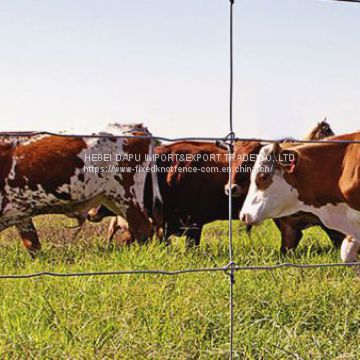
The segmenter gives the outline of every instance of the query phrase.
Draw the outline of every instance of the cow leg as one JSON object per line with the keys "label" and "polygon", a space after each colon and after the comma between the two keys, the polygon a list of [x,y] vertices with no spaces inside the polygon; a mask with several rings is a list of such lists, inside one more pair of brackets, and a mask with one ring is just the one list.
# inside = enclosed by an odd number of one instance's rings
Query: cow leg
{"label": "cow leg", "polygon": [[31,218],[29,218],[21,221],[21,223],[16,225],[16,228],[26,249],[27,249],[31,257],[34,258],[36,254],[41,248],[41,246],[36,229],[33,223]]}
{"label": "cow leg", "polygon": [[200,245],[200,242],[202,230],[202,226],[200,226],[197,228],[187,230],[186,235],[186,247],[189,248],[196,246],[196,247]]}
{"label": "cow leg", "polygon": [[326,233],[336,248],[340,248],[342,244],[345,237],[344,234],[332,229],[330,229],[323,225],[321,225],[321,227]]}
{"label": "cow leg", "polygon": [[358,254],[360,249],[360,244],[357,240],[350,236],[347,236],[343,241],[341,248],[341,259],[345,262],[356,262],[358,258]]}
{"label": "cow leg", "polygon": [[161,243],[165,243],[166,246],[170,246],[171,244],[170,236],[175,235],[179,234],[179,228],[180,226],[177,221],[175,221],[172,219],[167,219],[164,223],[164,227],[162,235],[162,237],[160,237],[160,241]]}
{"label": "cow leg", "polygon": [[116,233],[120,228],[117,224],[117,216],[113,216],[115,217],[112,217],[108,228],[108,239],[109,243],[111,243],[113,239],[113,238]]}
{"label": "cow leg", "polygon": [[166,240],[165,236],[166,232],[164,228],[165,228],[165,224],[163,227],[155,227],[155,234],[156,238],[159,242],[160,243],[166,243],[167,238]]}
{"label": "cow leg", "polygon": [[286,254],[289,251],[295,249],[298,245],[302,237],[302,230],[294,227],[289,224],[285,221],[280,219],[274,219],[274,221],[279,230],[281,234],[281,247],[280,249],[282,254]]}

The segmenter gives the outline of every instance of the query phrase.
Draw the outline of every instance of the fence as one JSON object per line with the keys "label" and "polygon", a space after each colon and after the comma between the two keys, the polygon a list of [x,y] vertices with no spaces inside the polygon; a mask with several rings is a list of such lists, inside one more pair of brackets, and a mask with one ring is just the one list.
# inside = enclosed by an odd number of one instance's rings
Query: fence
{"label": "fence", "polygon": [[[230,191],[228,197],[228,206],[229,210],[228,223],[228,242],[229,262],[222,267],[200,268],[190,268],[171,271],[161,270],[123,270],[67,273],[41,272],[26,274],[6,274],[0,275],[0,279],[24,279],[35,278],[45,276],[66,278],[64,277],[72,277],[107,276],[114,275],[152,275],[175,276],[192,273],[224,272],[229,279],[229,357],[232,360],[234,351],[233,346],[234,302],[234,294],[235,272],[240,271],[273,271],[287,268],[306,269],[340,267],[349,267],[360,266],[360,262],[342,263],[297,264],[293,263],[281,263],[276,265],[248,266],[242,266],[235,263],[233,257],[232,228],[232,197]],[[112,136],[119,138],[146,138],[154,140],[167,141],[222,141],[226,143],[228,147],[229,169],[229,184],[231,189],[232,174],[231,170],[232,166],[232,156],[234,149],[234,143],[237,141],[246,141],[274,143],[276,140],[270,139],[248,138],[237,138],[233,129],[233,10],[234,0],[230,0],[230,81],[229,114],[229,134],[224,137],[192,137],[172,138],[152,136]],[[38,135],[55,135],[65,137],[102,138],[108,135],[101,135],[57,134],[50,132],[1,132],[0,136],[5,137],[26,137]],[[355,143],[360,144],[360,141],[342,140],[306,140],[288,139],[287,142],[306,143]],[[331,0],[331,1],[360,3],[360,0]]]}
{"label": "fence", "polygon": [[[239,271],[273,271],[287,268],[306,269],[340,267],[351,267],[360,266],[360,262],[338,263],[302,264],[288,263],[282,263],[274,265],[250,266],[242,266],[235,263],[233,257],[232,230],[232,197],[230,192],[228,196],[229,205],[228,226],[228,236],[229,262],[221,267],[199,268],[189,268],[170,271],[164,270],[121,270],[107,271],[85,272],[61,273],[47,271],[27,274],[0,274],[0,280],[5,279],[27,279],[47,276],[64,278],[69,277],[111,276],[116,275],[152,275],[175,276],[192,273],[223,272],[229,279],[229,293],[230,297],[229,308],[229,318],[230,332],[229,337],[230,341],[229,358],[233,359],[233,334],[234,314],[233,310],[234,306],[234,293],[235,273]],[[222,138],[209,137],[197,138],[193,137],[183,138],[171,138],[151,136],[112,136],[119,138],[146,138],[154,140],[173,141],[190,141],[194,140],[211,141],[223,141],[228,145],[229,171],[229,182],[231,186],[232,174],[232,157],[230,156],[233,152],[234,144],[237,141],[259,141],[273,143],[278,142],[275,140],[240,138],[238,139],[233,132]],[[2,132],[0,136],[5,137],[26,137],[38,135],[55,135],[64,137],[105,138],[109,135],[101,135],[57,134],[49,132],[8,132],[10,133]],[[304,143],[342,143],[346,144],[353,143],[360,144],[360,140],[305,140],[289,139],[285,142]]]}

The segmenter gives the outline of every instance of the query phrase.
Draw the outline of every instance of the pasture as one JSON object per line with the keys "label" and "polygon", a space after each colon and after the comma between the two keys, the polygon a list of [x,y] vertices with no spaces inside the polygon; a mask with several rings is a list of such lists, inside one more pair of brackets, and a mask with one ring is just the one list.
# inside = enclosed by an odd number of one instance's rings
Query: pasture
{"label": "pasture", "polygon": [[[229,337],[228,278],[223,272],[173,276],[143,275],[70,278],[44,278],[13,280],[1,280],[0,349],[3,358],[15,359],[224,359],[228,357]],[[306,270],[288,269],[272,271],[236,272],[234,341],[235,359],[360,359],[360,319],[360,283],[353,270],[344,268]],[[105,242],[106,221],[99,225],[87,224],[74,242],[70,240],[72,231],[62,226],[70,221],[62,217],[37,217],[36,222],[44,249],[36,260],[32,261],[20,243],[17,233],[12,228],[0,234],[1,274],[30,273],[40,271],[67,272],[130,269],[161,269],[172,270],[186,268],[224,266],[228,261],[227,222],[217,222],[207,226],[199,249],[185,249],[183,238],[174,238],[170,248],[154,242],[142,247],[136,246],[120,249]],[[275,264],[285,261],[300,263],[339,262],[339,254],[318,228],[307,230],[304,239],[297,250],[285,259],[279,253],[279,235],[271,221],[254,229],[250,239],[238,222],[234,222],[234,257],[237,265]]]}

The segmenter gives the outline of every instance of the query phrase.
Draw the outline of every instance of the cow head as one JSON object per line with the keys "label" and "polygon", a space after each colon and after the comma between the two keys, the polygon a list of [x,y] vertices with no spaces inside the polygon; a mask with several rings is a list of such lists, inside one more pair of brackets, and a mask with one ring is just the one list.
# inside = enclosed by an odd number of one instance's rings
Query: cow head
{"label": "cow head", "polygon": [[304,139],[307,140],[321,140],[331,136],[335,135],[330,126],[326,118],[322,121],[317,123],[317,124],[309,133]]}
{"label": "cow head", "polygon": [[335,135],[327,121],[326,118],[322,121],[323,122],[318,123],[319,130],[317,133],[317,138],[320,139],[324,139],[328,137],[333,136]]}
{"label": "cow head", "polygon": [[225,186],[225,194],[228,196],[231,190],[231,195],[236,198],[246,195],[250,184],[250,177],[251,171],[253,167],[257,156],[262,146],[259,142],[236,142],[234,148],[234,160],[232,161],[231,178],[231,189],[229,181]]}
{"label": "cow head", "polygon": [[274,145],[268,145],[262,148],[256,161],[253,170],[251,174],[249,190],[240,214],[240,219],[247,224],[257,224],[267,218],[275,218],[289,215],[297,211],[298,200],[297,196],[297,192],[293,186],[294,178],[294,174],[297,169],[299,161],[298,153],[293,149],[282,149],[279,144],[275,143]]}

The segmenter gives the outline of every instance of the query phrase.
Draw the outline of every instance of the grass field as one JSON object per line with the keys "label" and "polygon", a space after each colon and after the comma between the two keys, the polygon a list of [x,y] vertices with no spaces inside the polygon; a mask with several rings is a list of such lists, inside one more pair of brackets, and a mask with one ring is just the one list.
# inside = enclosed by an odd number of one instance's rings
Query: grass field
{"label": "grass field", "polygon": [[[1,302],[0,321],[0,354],[5,359],[227,359],[229,346],[228,277],[221,273],[191,274],[169,277],[154,275],[115,276],[80,278],[44,278],[17,280],[1,280],[0,293]],[[360,283],[351,269],[336,268],[307,270],[285,269],[272,272],[237,272],[235,288],[235,359],[360,359]],[[136,246],[119,249],[104,242],[106,223],[99,226],[87,224],[75,242],[70,240],[72,232],[62,227],[68,220],[57,217],[45,217],[36,219],[44,249],[36,261],[31,261],[13,229],[0,234],[1,273],[27,273],[47,270],[61,272],[125,269],[180,269],[189,267],[222,266],[228,263],[227,236],[227,222],[220,222],[208,225],[198,250],[185,250],[183,238],[174,239],[172,246],[167,247],[154,243],[142,247]],[[339,262],[339,254],[318,228],[307,230],[305,238],[296,252],[285,259],[279,255],[279,234],[270,221],[254,230],[250,239],[236,222],[234,229],[234,256],[237,264],[274,264],[286,261],[305,263]]]}

